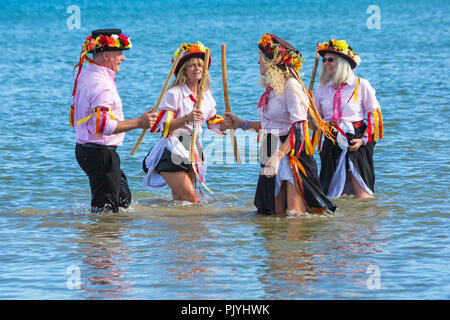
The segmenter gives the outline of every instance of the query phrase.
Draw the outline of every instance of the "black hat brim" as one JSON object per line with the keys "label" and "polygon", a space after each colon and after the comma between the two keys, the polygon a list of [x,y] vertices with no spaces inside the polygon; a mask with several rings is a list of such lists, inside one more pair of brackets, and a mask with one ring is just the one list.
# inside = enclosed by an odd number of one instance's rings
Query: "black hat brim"
{"label": "black hat brim", "polygon": [[96,53],[110,51],[119,51],[128,50],[131,48],[127,48],[120,46],[122,47],[114,47],[104,46],[106,47],[97,48],[93,50],[87,52],[90,53]]}
{"label": "black hat brim", "polygon": [[323,57],[326,53],[330,53],[333,54],[338,55],[346,59],[349,63],[352,69],[356,68],[357,64],[355,60],[351,57],[350,56],[345,54],[340,51],[329,49],[323,49],[325,50],[320,50],[318,51],[319,55]]}
{"label": "black hat brim", "polygon": [[[185,55],[180,59],[176,67],[174,73],[176,77],[178,73],[178,72],[184,63],[185,63],[192,58],[194,58],[194,57],[202,59],[204,62],[205,58],[205,53],[201,52],[194,52]],[[211,55],[209,59],[209,63],[208,70],[211,64]]]}

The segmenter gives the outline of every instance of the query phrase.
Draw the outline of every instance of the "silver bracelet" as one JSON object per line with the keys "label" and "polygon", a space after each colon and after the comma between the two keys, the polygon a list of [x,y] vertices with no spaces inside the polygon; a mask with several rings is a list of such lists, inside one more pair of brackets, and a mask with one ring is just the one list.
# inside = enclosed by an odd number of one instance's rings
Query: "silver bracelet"
{"label": "silver bracelet", "polygon": [[362,140],[364,145],[366,145],[368,141],[368,138],[364,136],[363,135],[360,139]]}
{"label": "silver bracelet", "polygon": [[249,126],[249,121],[247,120],[245,120],[245,122],[243,126],[242,125],[241,129],[246,130],[247,130],[248,124]]}

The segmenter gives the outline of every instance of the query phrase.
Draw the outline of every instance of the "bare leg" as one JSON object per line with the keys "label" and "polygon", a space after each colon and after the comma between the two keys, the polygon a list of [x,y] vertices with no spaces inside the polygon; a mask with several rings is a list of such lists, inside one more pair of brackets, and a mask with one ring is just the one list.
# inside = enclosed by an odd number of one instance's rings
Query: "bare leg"
{"label": "bare leg", "polygon": [[286,187],[286,183],[287,182],[283,181],[278,194],[275,198],[275,211],[276,215],[278,215],[285,216],[286,208],[286,194],[287,196]]}
{"label": "bare leg", "polygon": [[190,201],[188,202],[198,203],[198,197],[196,192],[194,183],[195,179],[193,171],[187,173],[183,171],[177,172],[160,172],[161,176],[165,179],[172,191],[173,199],[175,200]]}
{"label": "bare leg", "polygon": [[353,186],[354,193],[357,198],[373,198],[373,196],[369,194],[361,187],[352,174],[350,174],[351,176],[352,188]]}
{"label": "bare leg", "polygon": [[289,211],[293,211],[296,213],[305,213],[306,211],[306,207],[305,202],[303,198],[303,195],[299,193],[294,185],[289,182],[286,182],[287,186],[287,210]]}

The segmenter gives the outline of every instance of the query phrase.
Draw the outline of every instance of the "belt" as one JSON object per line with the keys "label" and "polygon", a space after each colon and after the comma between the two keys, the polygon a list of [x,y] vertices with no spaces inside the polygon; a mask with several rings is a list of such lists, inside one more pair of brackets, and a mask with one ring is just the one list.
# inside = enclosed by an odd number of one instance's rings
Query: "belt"
{"label": "belt", "polygon": [[88,148],[99,149],[103,149],[116,150],[117,146],[109,146],[103,145],[92,143],[87,143],[83,144],[77,143],[77,146],[87,147]]}
{"label": "belt", "polygon": [[355,122],[352,123],[354,127],[354,128],[358,128],[364,125],[364,121],[362,120]]}

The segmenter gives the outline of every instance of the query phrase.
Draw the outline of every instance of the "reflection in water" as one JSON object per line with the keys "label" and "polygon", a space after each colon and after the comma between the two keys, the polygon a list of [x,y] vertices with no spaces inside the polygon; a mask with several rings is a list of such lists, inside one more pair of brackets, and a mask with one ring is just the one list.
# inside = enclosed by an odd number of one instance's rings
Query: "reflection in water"
{"label": "reflection in water", "polygon": [[[260,236],[265,239],[262,243],[267,253],[265,273],[260,276],[260,280],[265,286],[266,299],[303,298],[329,296],[329,288],[335,286],[353,286],[355,291],[366,290],[367,267],[372,264],[376,264],[376,254],[381,252],[380,246],[381,242],[378,233],[382,231],[379,225],[374,224],[373,216],[374,204],[366,202],[362,207],[360,200],[353,200],[356,204],[350,210],[346,208],[346,212],[330,218],[315,217],[287,218],[260,217],[256,219],[261,231]],[[320,285],[324,279],[328,280],[327,284]]]}
{"label": "reflection in water", "polygon": [[207,249],[201,247],[201,243],[211,236],[208,231],[204,226],[203,223],[193,223],[186,219],[181,220],[170,225],[170,229],[174,238],[172,241],[166,243],[165,246],[168,252],[168,265],[167,270],[174,281],[177,281],[196,278],[196,276],[210,274],[211,265],[205,264],[206,261]]}
{"label": "reflection in water", "polygon": [[83,225],[82,238],[79,249],[83,255],[82,280],[82,289],[87,295],[87,299],[117,299],[122,298],[124,293],[130,290],[133,283],[128,282],[124,277],[127,264],[131,261],[129,256],[130,250],[121,242],[122,230],[126,227],[113,216],[109,217],[93,216],[91,218],[95,223]]}

